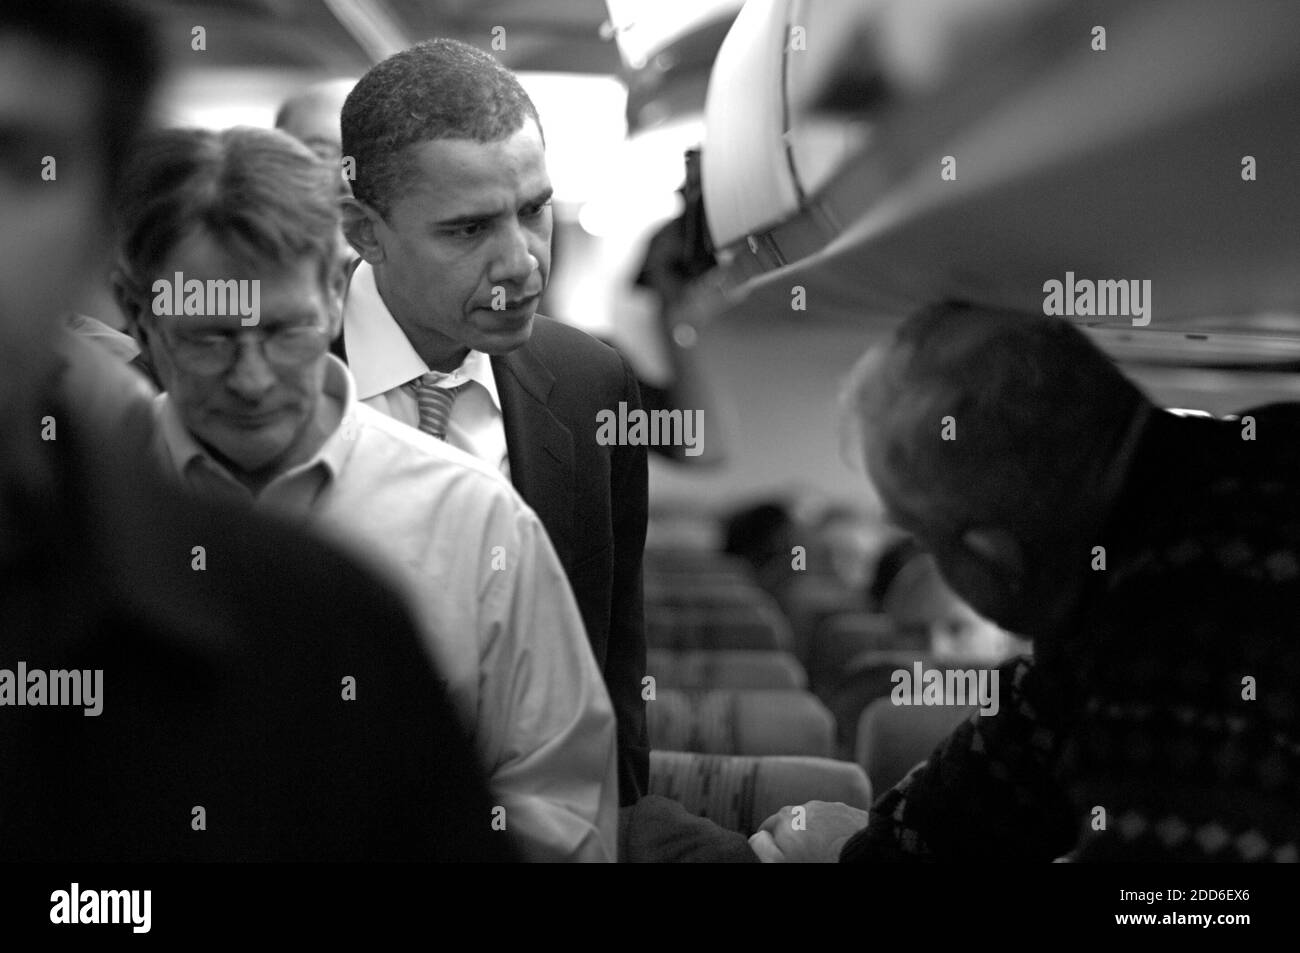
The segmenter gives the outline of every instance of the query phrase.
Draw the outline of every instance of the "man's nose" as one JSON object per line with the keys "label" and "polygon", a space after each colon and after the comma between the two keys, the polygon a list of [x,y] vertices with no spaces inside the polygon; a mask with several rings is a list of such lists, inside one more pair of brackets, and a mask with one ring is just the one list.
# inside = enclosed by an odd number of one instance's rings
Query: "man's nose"
{"label": "man's nose", "polygon": [[237,353],[233,364],[226,376],[226,386],[239,396],[250,401],[260,399],[274,384],[276,379],[274,370],[265,357],[260,339],[244,336],[236,339]]}
{"label": "man's nose", "polygon": [[539,261],[530,244],[531,234],[516,221],[505,227],[501,247],[488,276],[492,284],[504,284],[511,283],[522,286],[539,266]]}

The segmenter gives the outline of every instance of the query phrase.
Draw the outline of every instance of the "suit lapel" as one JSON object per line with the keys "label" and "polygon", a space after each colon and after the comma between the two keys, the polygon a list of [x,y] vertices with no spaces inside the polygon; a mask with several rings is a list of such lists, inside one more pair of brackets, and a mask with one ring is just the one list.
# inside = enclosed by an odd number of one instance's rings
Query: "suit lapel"
{"label": "suit lapel", "polygon": [[574,453],[572,432],[557,419],[547,404],[555,381],[554,376],[527,344],[508,354],[492,357],[491,362],[502,407],[512,482],[525,501],[537,512],[563,564],[569,567],[573,554],[573,481]]}

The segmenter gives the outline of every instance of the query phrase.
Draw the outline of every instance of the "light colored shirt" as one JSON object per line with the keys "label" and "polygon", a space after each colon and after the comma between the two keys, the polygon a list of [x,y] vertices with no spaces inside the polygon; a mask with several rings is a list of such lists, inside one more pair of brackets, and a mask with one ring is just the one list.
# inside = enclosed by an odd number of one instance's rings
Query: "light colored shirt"
{"label": "light colored shirt", "polygon": [[[324,533],[394,577],[408,594],[428,646],[467,725],[471,725],[496,803],[505,807],[505,821],[531,859],[615,861],[617,838],[617,779],[615,717],[562,566],[537,516],[498,473],[466,454],[357,402],[348,369],[331,355],[324,392],[344,406],[342,422],[310,459],[273,478],[255,497],[201,447],[184,426],[167,395],[157,397],[158,453],[198,493],[238,497],[257,506],[310,518]],[[477,819],[448,818],[448,823],[477,823]]]}
{"label": "light colored shirt", "polygon": [[[418,354],[384,302],[376,285],[373,268],[362,260],[352,276],[345,303],[344,328],[348,364],[356,383],[359,401],[414,428],[420,424],[414,381],[432,370]],[[495,467],[508,478],[510,474],[506,438],[500,401],[489,355],[472,349],[458,368],[445,374],[438,384],[449,389],[470,381],[470,385],[458,393],[448,423],[446,442]]]}
{"label": "light colored shirt", "polygon": [[72,314],[67,321],[67,328],[102,347],[112,355],[127,363],[138,357],[141,352],[140,346],[131,335],[116,329],[105,323],[88,315]]}

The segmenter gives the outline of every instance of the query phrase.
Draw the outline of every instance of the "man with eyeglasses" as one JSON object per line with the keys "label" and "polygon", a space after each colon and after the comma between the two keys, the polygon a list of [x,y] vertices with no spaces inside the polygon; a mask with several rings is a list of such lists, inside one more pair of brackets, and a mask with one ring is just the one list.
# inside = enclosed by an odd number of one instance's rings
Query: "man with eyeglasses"
{"label": "man with eyeglasses", "polygon": [[[514,833],[529,859],[613,861],[616,848],[617,794],[614,715],[564,571],[537,517],[500,474],[461,451],[358,403],[349,371],[327,349],[341,322],[341,269],[331,251],[338,213],[334,170],[282,132],[239,127],[221,132],[170,129],[144,143],[128,173],[117,294],[149,346],[166,392],[158,398],[158,452],[182,482],[199,494],[237,499],[306,520],[397,580],[414,607],[428,647],[466,724],[471,727],[497,803],[491,818],[448,818],[453,824],[489,824]],[[185,308],[226,314],[155,314],[151,306],[157,282],[257,282],[255,321],[228,308]]]}

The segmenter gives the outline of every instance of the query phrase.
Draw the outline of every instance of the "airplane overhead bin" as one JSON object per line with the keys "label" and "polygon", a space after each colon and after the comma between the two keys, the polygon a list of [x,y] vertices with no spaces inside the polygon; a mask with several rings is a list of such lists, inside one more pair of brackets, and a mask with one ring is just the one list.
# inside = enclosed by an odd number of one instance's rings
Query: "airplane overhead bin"
{"label": "airplane overhead bin", "polygon": [[[1133,349],[1134,327],[1142,331],[1142,354],[1194,363],[1199,348],[1245,363],[1294,358],[1300,338],[1300,284],[1294,277],[1300,246],[1300,123],[1289,121],[1300,98],[1300,6],[1255,0],[1156,0],[1141,4],[1110,0],[1081,4],[1042,0],[886,0],[851,4],[750,0],[737,19],[716,60],[708,92],[703,173],[705,205],[727,282],[752,310],[789,307],[791,285],[798,283],[824,311],[855,315],[894,315],[924,301],[957,296],[1062,316],[1091,326],[1114,347]],[[1126,312],[1108,313],[1100,302],[1099,291],[1134,290]]]}

